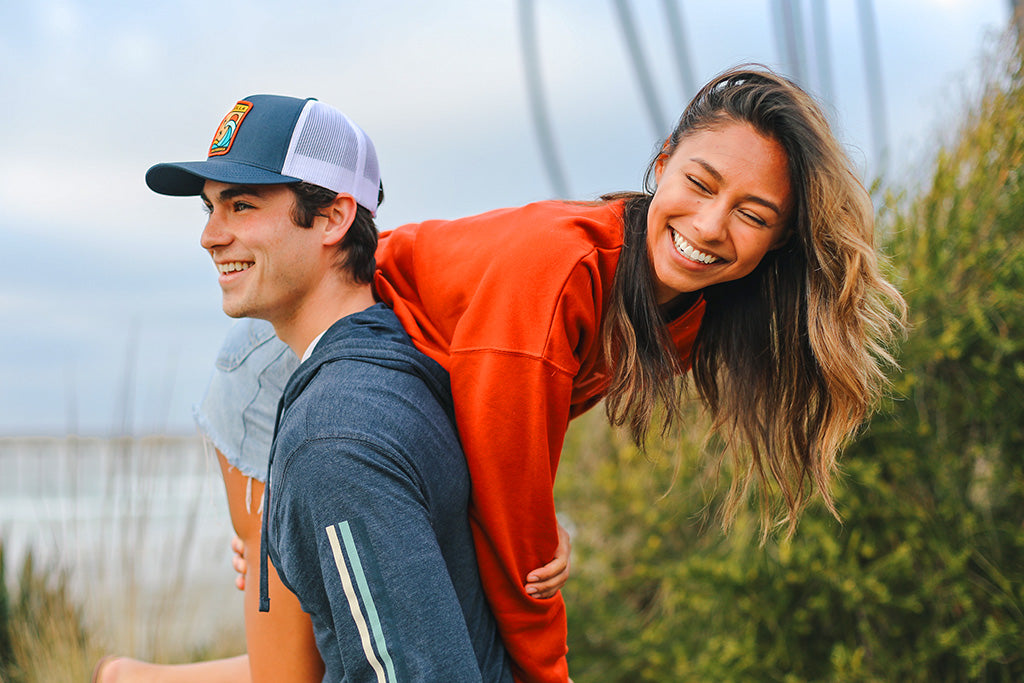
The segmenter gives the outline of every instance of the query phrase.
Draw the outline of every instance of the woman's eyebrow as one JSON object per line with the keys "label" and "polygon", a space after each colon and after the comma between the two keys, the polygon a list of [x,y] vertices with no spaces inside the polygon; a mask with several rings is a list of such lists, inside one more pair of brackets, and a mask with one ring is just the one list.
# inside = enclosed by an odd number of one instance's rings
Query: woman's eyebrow
{"label": "woman's eyebrow", "polygon": [[697,157],[691,157],[690,160],[702,166],[717,182],[723,182],[723,177],[717,170],[717,169],[704,159]]}
{"label": "woman's eyebrow", "polygon": [[[765,198],[755,195],[745,195],[742,200],[759,204],[773,211],[778,215],[782,215],[781,208],[775,203]],[[704,159],[692,156],[690,160],[699,165],[719,183],[723,182],[723,176],[718,172],[716,168]]]}

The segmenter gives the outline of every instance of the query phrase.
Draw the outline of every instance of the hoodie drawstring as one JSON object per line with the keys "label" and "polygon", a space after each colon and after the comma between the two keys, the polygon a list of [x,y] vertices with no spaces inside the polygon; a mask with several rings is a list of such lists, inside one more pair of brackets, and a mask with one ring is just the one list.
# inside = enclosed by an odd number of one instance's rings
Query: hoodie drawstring
{"label": "hoodie drawstring", "polygon": [[276,449],[276,441],[285,399],[283,394],[279,401],[275,421],[274,432],[268,460],[266,483],[261,504],[262,508],[260,542],[260,576],[259,599],[259,612],[269,612],[270,607],[268,569],[268,537],[269,515],[269,500],[271,489],[271,469]]}

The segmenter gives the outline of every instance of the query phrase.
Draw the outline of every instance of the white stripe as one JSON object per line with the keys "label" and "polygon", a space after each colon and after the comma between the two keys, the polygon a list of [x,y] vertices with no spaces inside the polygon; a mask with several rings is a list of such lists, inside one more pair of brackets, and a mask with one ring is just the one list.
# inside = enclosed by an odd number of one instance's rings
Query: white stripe
{"label": "white stripe", "polygon": [[326,530],[339,574],[341,579],[352,616],[356,624],[363,650],[370,665],[377,674],[377,680],[381,683],[386,683],[386,675],[383,667],[373,650],[369,630],[363,614],[360,608],[350,575],[341,548],[336,531],[333,526],[327,526]]}
{"label": "white stripe", "polygon": [[359,556],[358,550],[348,521],[336,525],[341,533],[341,538],[349,565],[364,606],[379,657],[386,669],[387,675],[391,681],[398,681],[383,632],[379,616]]}

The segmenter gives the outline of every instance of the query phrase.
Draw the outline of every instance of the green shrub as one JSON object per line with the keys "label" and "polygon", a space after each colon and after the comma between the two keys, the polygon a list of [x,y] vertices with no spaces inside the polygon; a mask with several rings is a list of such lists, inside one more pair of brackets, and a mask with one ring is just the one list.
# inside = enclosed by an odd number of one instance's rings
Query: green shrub
{"label": "green shrub", "polygon": [[[895,277],[909,302],[912,330],[901,354],[903,370],[895,379],[895,396],[843,458],[844,477],[836,492],[842,525],[821,509],[810,509],[790,543],[774,538],[759,546],[754,515],[744,514],[727,537],[706,522],[719,497],[701,472],[698,443],[659,443],[646,461],[593,415],[571,430],[556,493],[560,507],[575,524],[573,577],[565,592],[570,616],[570,670],[578,681],[1024,681],[1024,124],[1024,79],[1019,54],[1011,49],[952,142],[937,154],[931,180],[921,192],[888,200],[881,222]],[[680,475],[666,496],[673,475],[670,452],[679,456]]]}
{"label": "green shrub", "polygon": [[5,560],[2,541],[0,544],[0,681],[9,680],[8,669],[13,665],[13,648],[11,631],[12,625],[12,619],[10,603],[11,599],[6,579]]}
{"label": "green shrub", "polygon": [[[25,557],[13,592],[9,592],[6,582],[0,581],[0,641],[3,647],[0,653],[0,680],[9,683],[40,683],[52,681],[85,680],[88,675],[89,662],[95,658],[95,649],[80,608],[70,596],[66,573],[52,568],[38,567],[31,552]],[[0,557],[0,568],[5,566]],[[0,569],[0,580],[4,572]]]}

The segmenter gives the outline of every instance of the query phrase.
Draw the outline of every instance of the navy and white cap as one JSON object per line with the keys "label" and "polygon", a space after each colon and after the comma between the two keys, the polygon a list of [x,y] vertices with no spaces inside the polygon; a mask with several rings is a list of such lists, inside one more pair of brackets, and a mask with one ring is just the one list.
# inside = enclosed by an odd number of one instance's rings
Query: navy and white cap
{"label": "navy and white cap", "polygon": [[244,185],[287,184],[304,181],[341,193],[351,194],[357,203],[376,215],[381,186],[379,166],[374,146],[369,136],[342,112],[316,100],[264,94],[250,96],[238,102],[224,118],[216,132],[205,161],[162,163],[154,165],[146,173],[146,184],[157,193],[175,196],[195,196],[202,191],[205,180]]}

